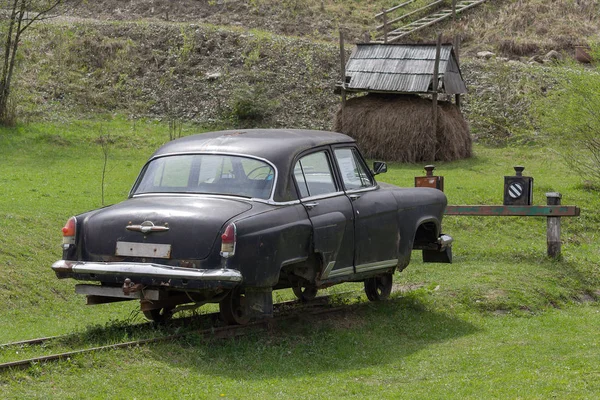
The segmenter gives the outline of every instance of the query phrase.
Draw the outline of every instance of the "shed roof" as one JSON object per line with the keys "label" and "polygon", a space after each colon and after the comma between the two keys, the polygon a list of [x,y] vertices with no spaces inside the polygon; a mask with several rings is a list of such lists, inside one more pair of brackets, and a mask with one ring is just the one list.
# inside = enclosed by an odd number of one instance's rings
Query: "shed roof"
{"label": "shed roof", "polygon": [[[436,54],[436,45],[376,44],[367,43],[357,45],[346,65],[346,89],[352,91],[368,91],[394,93],[428,93],[434,90],[432,83]],[[452,46],[448,43],[441,46],[437,88],[438,93],[453,94],[459,94],[467,92]]]}

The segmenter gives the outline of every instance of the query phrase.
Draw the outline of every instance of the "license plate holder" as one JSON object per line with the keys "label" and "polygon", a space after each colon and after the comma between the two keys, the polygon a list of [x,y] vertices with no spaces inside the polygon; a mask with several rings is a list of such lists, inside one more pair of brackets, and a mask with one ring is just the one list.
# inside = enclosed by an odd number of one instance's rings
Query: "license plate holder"
{"label": "license plate holder", "polygon": [[171,244],[162,244],[142,243],[118,241],[116,245],[116,250],[115,252],[116,256],[141,257],[148,258],[158,258],[167,259],[171,257]]}

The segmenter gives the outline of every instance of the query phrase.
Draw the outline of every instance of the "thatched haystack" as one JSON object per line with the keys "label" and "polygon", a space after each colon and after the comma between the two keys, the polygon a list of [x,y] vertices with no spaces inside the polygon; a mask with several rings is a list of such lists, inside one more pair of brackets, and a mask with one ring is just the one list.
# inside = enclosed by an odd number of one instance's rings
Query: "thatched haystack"
{"label": "thatched haystack", "polygon": [[471,137],[467,123],[456,105],[446,102],[438,102],[438,122],[435,136],[432,131],[432,101],[415,95],[384,95],[371,93],[365,96],[357,97],[348,100],[342,116],[341,106],[336,115],[333,130],[347,134],[357,140],[360,147],[368,158],[412,163],[440,161],[449,161],[471,157]]}

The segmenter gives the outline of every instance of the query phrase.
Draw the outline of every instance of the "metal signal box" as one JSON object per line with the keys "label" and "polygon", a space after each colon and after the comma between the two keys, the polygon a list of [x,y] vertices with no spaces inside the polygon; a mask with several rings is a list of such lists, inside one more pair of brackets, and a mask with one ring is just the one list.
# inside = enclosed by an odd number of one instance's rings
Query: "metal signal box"
{"label": "metal signal box", "polygon": [[436,167],[433,165],[428,165],[424,167],[426,172],[426,176],[422,177],[415,177],[415,187],[427,187],[434,188],[438,189],[442,191],[444,190],[444,176],[434,176],[433,171]]}
{"label": "metal signal box", "polygon": [[516,174],[515,176],[505,176],[504,191],[504,205],[532,205],[533,201],[533,177],[522,176],[524,168],[523,166],[516,166],[514,167]]}

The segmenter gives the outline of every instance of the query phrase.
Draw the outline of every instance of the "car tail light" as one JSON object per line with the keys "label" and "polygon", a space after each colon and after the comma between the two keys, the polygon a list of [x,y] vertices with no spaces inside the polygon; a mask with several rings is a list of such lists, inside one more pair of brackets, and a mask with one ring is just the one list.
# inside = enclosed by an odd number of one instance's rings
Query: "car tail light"
{"label": "car tail light", "polygon": [[75,217],[71,217],[62,229],[63,237],[63,247],[73,244],[75,244],[76,233],[76,229],[77,221]]}
{"label": "car tail light", "polygon": [[221,251],[220,253],[222,257],[227,258],[231,257],[235,254],[236,240],[236,226],[233,222],[226,227],[224,232],[221,236],[222,241],[221,246]]}

